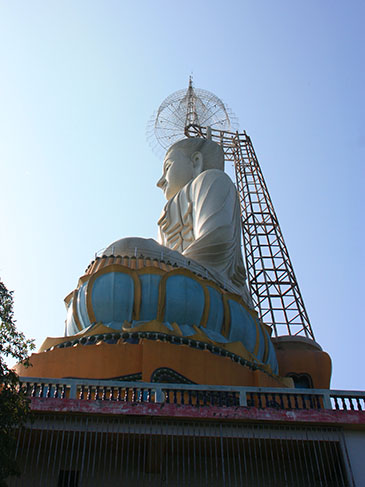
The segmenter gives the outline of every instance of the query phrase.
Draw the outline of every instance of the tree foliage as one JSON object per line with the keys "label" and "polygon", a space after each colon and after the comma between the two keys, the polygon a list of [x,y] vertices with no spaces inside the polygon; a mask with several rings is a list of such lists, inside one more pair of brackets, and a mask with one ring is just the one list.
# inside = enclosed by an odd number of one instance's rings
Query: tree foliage
{"label": "tree foliage", "polygon": [[8,291],[4,284],[0,280],[0,487],[6,486],[5,480],[8,476],[19,474],[19,469],[16,463],[14,454],[16,445],[14,434],[16,429],[23,425],[30,412],[29,401],[25,396],[23,392],[19,390],[19,379],[16,373],[7,365],[7,360],[15,360],[29,366],[29,353],[34,347],[33,340],[27,340],[22,332],[18,331],[15,324],[13,306],[13,291]]}

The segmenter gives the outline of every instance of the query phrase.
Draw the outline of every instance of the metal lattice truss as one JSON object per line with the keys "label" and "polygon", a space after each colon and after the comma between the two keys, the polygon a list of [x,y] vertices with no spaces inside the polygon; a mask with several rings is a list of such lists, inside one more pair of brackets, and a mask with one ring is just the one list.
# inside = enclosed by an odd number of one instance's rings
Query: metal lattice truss
{"label": "metal lattice truss", "polygon": [[235,168],[236,184],[240,200],[242,225],[243,245],[250,291],[261,320],[272,327],[274,336],[291,335],[299,335],[314,339],[313,333],[300,291],[272,202],[258,161],[250,138],[245,132],[241,133],[216,130],[199,126],[191,126],[186,130],[186,135],[192,137],[207,137],[219,143],[223,148],[226,162],[232,162]]}

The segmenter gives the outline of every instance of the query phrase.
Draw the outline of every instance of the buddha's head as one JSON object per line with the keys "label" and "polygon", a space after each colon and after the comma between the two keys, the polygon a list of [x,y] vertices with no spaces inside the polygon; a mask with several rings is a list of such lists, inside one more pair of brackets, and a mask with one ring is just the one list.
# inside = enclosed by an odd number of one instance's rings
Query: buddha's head
{"label": "buddha's head", "polygon": [[187,184],[202,172],[209,169],[217,169],[224,170],[224,155],[220,146],[216,143],[210,140],[198,138],[188,138],[180,141],[171,146],[167,152],[164,160],[163,169],[163,173],[157,184],[163,191],[167,200],[171,199],[174,196]]}

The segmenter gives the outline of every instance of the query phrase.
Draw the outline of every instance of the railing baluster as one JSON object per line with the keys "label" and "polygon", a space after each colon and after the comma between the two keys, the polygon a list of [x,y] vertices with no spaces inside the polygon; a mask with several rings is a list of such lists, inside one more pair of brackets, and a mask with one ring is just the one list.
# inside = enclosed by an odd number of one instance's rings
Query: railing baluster
{"label": "railing baluster", "polygon": [[259,392],[257,393],[258,401],[258,408],[262,409],[260,408],[262,408],[262,404],[261,393]]}
{"label": "railing baluster", "polygon": [[99,386],[96,386],[95,393],[95,398],[93,399],[98,400],[99,400]]}
{"label": "railing baluster", "polygon": [[122,399],[121,390],[122,392],[122,387],[118,387],[118,392],[116,400],[119,401],[123,400]]}
{"label": "railing baluster", "polygon": [[287,395],[288,409],[292,409],[291,399],[290,398],[290,394]]}
{"label": "railing baluster", "polygon": [[79,399],[82,400],[84,399],[84,391],[85,387],[86,386],[82,385],[81,384],[80,391]]}
{"label": "railing baluster", "polygon": [[225,402],[225,406],[228,407],[231,405],[230,402],[231,398],[231,394],[229,392],[225,392],[224,394],[225,398],[224,396]]}
{"label": "railing baluster", "polygon": [[126,387],[125,390],[124,398],[124,402],[128,402],[129,400],[129,387]]}
{"label": "railing baluster", "polygon": [[321,409],[321,401],[319,400],[319,396],[316,395],[314,396],[317,407],[317,409]]}
{"label": "railing baluster", "polygon": [[218,391],[218,406],[221,407],[222,407],[222,395],[221,391]]}
{"label": "railing baluster", "polygon": [[313,397],[311,393],[309,396],[307,396],[309,400],[309,405],[312,410],[314,407],[313,401]]}
{"label": "railing baluster", "polygon": [[279,396],[280,406],[283,410],[284,408],[283,394],[281,393],[279,393]]}
{"label": "railing baluster", "polygon": [[299,409],[298,401],[298,397],[297,394],[294,394],[294,407],[295,409]]}
{"label": "railing baluster", "polygon": [[104,400],[102,401],[106,400],[107,387],[105,385],[102,389],[103,393],[102,391],[102,395],[101,400]]}
{"label": "railing baluster", "polygon": [[349,396],[349,400],[350,406],[351,411],[354,411],[355,410],[353,400],[354,398],[351,396]]}
{"label": "railing baluster", "polygon": [[66,398],[66,394],[67,386],[66,384],[63,384],[61,392],[61,399],[65,399]]}
{"label": "railing baluster", "polygon": [[239,391],[238,393],[236,392],[233,393],[234,401],[233,405],[235,406],[239,406],[240,402],[239,404]]}
{"label": "railing baluster", "polygon": [[357,395],[356,397],[357,407],[360,412],[362,410],[361,401],[360,403],[360,399]]}
{"label": "railing baluster", "polygon": [[249,393],[250,400],[248,402],[248,406],[253,407],[255,406],[254,396],[252,392]]}

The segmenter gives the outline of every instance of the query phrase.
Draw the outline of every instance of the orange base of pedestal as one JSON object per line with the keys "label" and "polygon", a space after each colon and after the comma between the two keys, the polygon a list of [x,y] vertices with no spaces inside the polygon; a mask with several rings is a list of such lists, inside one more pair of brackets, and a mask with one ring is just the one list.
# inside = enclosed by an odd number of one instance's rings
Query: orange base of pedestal
{"label": "orange base of pedestal", "polygon": [[274,344],[279,367],[279,374],[284,377],[291,376],[297,376],[298,378],[302,375],[309,376],[312,387],[318,389],[329,389],[332,369],[331,358],[326,352],[322,351],[321,347],[312,340],[300,337],[290,337],[282,337],[274,339]]}
{"label": "orange base of pedestal", "polygon": [[279,372],[283,377],[293,373],[297,375],[306,374],[310,376],[312,380],[313,388],[320,389],[327,389],[330,387],[331,369],[331,360],[328,354],[322,351],[276,351],[279,367]]}
{"label": "orange base of pedestal", "polygon": [[208,351],[196,350],[184,345],[176,345],[157,341],[141,340],[139,344],[118,343],[114,344],[81,345],[65,348],[56,348],[50,351],[33,354],[30,359],[32,366],[27,368],[19,364],[15,367],[16,371],[20,376],[59,378],[112,379],[140,373],[141,381],[150,382],[156,370],[164,368],[171,370],[191,381],[198,384],[244,386],[267,387],[292,387],[292,379],[284,379],[269,374],[260,370],[254,370],[234,362],[228,358],[212,354]]}

